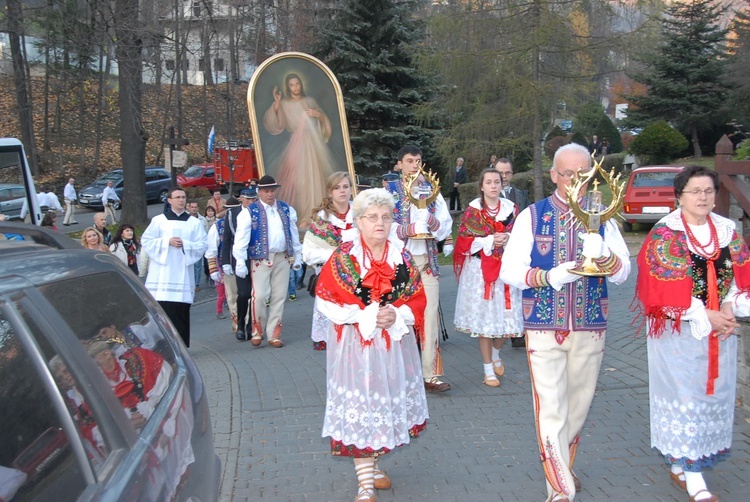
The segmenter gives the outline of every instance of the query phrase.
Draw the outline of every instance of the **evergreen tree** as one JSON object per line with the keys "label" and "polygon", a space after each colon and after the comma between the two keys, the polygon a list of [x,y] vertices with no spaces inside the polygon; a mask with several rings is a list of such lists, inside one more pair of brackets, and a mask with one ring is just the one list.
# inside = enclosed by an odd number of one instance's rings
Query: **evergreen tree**
{"label": "evergreen tree", "polygon": [[617,128],[606,114],[602,113],[599,121],[595,129],[595,133],[601,141],[607,140],[609,146],[607,150],[608,154],[621,152],[623,148],[621,137]]}
{"label": "evergreen tree", "polygon": [[750,0],[745,0],[745,7],[738,11],[732,22],[731,27],[733,33],[731,51],[731,56],[728,63],[727,72],[728,80],[732,88],[729,94],[728,107],[733,119],[741,124],[740,129],[750,120],[750,82],[747,77],[750,73]]}
{"label": "evergreen tree", "polygon": [[418,126],[412,107],[427,100],[427,82],[415,69],[412,62],[413,48],[423,40],[423,25],[413,15],[423,2],[417,0],[369,0],[365,2],[357,0],[333,1],[325,12],[326,20],[316,27],[318,44],[314,53],[332,69],[342,87],[355,166],[357,171],[374,174],[390,169],[396,161],[395,154],[400,147],[406,144],[416,144],[429,158],[431,147],[429,131]]}
{"label": "evergreen tree", "polygon": [[640,96],[627,96],[632,105],[628,111],[627,125],[644,125],[662,119],[673,123],[688,133],[691,139],[695,158],[702,157],[698,134],[702,127],[720,108],[726,96],[726,89],[722,83],[724,71],[725,49],[724,44],[727,32],[718,25],[725,10],[716,0],[694,0],[690,2],[675,3],[668,7],[660,23],[661,41],[654,51],[644,56],[641,61],[645,64],[645,70],[631,77],[647,86],[647,94]]}

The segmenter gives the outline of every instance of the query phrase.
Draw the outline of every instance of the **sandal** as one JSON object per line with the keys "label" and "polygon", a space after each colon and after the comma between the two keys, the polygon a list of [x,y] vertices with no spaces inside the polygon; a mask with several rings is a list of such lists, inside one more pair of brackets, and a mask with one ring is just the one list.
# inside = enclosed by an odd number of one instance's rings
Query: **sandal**
{"label": "sandal", "polygon": [[284,345],[283,341],[278,338],[272,338],[272,339],[268,341],[269,345],[275,348],[280,348]]}
{"label": "sandal", "polygon": [[[694,495],[690,496],[690,502],[718,502],[719,500],[717,496],[713,494],[712,494],[706,489],[702,489],[695,493]],[[709,494],[711,496],[708,498],[701,499],[696,501],[695,497],[704,492]]]}
{"label": "sandal", "polygon": [[353,502],[376,502],[376,495],[374,490],[364,489],[360,483],[358,493]]}
{"label": "sandal", "polygon": [[258,334],[254,335],[253,335],[251,339],[251,344],[256,347],[261,345],[262,341],[262,336]]}
{"label": "sandal", "polygon": [[679,473],[681,474],[676,474],[670,470],[669,474],[672,481],[675,484],[682,490],[685,491],[687,490],[686,486],[686,482],[684,472]]}
{"label": "sandal", "polygon": [[494,375],[488,376],[485,375],[483,382],[486,385],[492,387],[499,387],[500,385],[499,379],[495,376]]}
{"label": "sandal", "polygon": [[[501,359],[497,359],[499,360],[492,361],[493,367],[495,373],[498,377],[502,377],[504,375],[505,369]],[[500,363],[499,365],[495,363]]]}
{"label": "sandal", "polygon": [[374,472],[374,488],[378,490],[389,490],[392,486],[391,480],[387,474],[383,471],[376,469]]}

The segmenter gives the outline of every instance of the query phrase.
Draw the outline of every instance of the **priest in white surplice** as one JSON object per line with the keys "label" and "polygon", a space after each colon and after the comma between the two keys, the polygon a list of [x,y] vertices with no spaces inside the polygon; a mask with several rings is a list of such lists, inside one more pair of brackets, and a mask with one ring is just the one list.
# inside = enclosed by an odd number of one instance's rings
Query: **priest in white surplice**
{"label": "priest in white surplice", "polygon": [[146,281],[146,287],[160,304],[171,320],[185,343],[189,348],[190,336],[190,307],[194,300],[195,284],[193,264],[202,258],[207,248],[207,235],[203,224],[196,218],[192,218],[185,210],[187,201],[185,192],[177,187],[169,191],[168,200],[170,209],[154,217],[141,238],[142,246],[151,260]]}

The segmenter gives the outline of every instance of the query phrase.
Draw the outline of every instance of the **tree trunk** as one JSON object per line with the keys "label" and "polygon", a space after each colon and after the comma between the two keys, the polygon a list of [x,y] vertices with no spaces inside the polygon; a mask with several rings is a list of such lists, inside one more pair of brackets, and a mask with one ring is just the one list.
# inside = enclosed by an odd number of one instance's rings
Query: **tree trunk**
{"label": "tree trunk", "polygon": [[115,30],[118,43],[116,47],[116,55],[119,66],[119,91],[121,154],[124,186],[122,220],[137,225],[147,222],[147,208],[145,188],[145,152],[148,136],[142,125],[141,109],[142,93],[142,43],[139,16],[139,0],[116,0],[115,9],[116,14],[115,18],[119,20]]}
{"label": "tree trunk", "polygon": [[699,141],[698,134],[697,125],[691,125],[691,140],[694,152],[694,158],[698,159],[702,157],[702,152]]}
{"label": "tree trunk", "polygon": [[21,137],[27,154],[32,174],[37,176],[39,172],[38,158],[33,127],[33,109],[23,53],[21,40],[22,28],[22,8],[20,0],[8,0],[6,8],[6,14],[8,35],[14,74],[14,79]]}
{"label": "tree trunk", "polygon": [[98,67],[99,71],[97,93],[97,110],[95,122],[95,146],[93,166],[98,169],[101,153],[102,127],[104,113],[103,109],[104,103],[105,84],[106,83],[104,67],[105,61],[105,47],[101,44],[99,51],[99,55],[98,59],[99,63]]}
{"label": "tree trunk", "polygon": [[[533,160],[532,161],[534,177],[534,201],[538,201],[544,199],[542,155],[541,139],[542,133],[540,103],[539,99],[534,99],[533,108],[534,112],[532,127]],[[535,44],[532,53],[532,79],[536,84],[538,90],[541,84],[540,65],[540,52],[538,44]],[[535,29],[538,30],[540,21],[540,10],[539,1],[535,0],[533,10]]]}
{"label": "tree trunk", "polygon": [[211,40],[211,33],[209,21],[209,16],[205,16],[202,33],[203,69],[202,67],[204,85],[212,86],[214,82],[212,73],[211,48],[210,44]]}

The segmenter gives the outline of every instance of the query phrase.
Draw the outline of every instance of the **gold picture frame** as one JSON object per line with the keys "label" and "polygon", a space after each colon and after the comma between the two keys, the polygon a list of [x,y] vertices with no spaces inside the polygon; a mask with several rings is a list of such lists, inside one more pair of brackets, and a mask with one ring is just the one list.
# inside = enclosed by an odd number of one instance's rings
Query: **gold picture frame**
{"label": "gold picture frame", "polygon": [[332,71],[322,62],[313,56],[299,52],[284,52],[270,57],[257,68],[250,80],[247,98],[250,122],[259,175],[270,174],[281,186],[277,197],[296,209],[301,229],[309,218],[312,209],[318,205],[326,194],[325,187],[328,176],[334,172],[347,170],[352,180],[353,190],[356,196],[356,179],[341,87]]}

